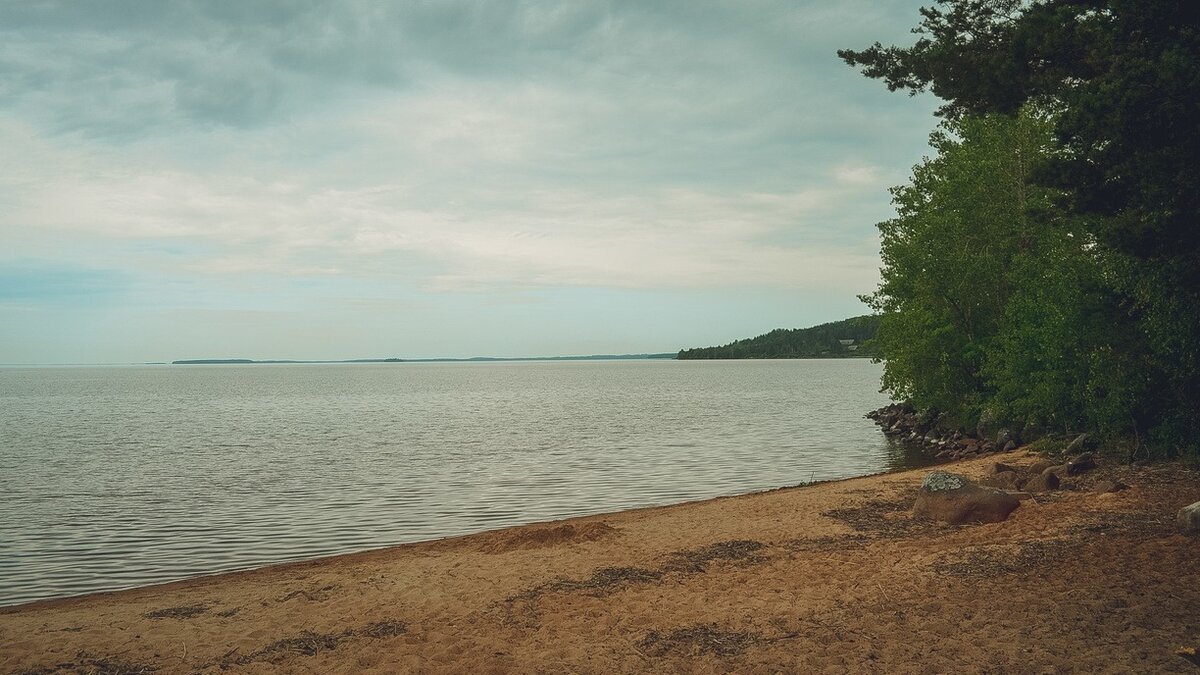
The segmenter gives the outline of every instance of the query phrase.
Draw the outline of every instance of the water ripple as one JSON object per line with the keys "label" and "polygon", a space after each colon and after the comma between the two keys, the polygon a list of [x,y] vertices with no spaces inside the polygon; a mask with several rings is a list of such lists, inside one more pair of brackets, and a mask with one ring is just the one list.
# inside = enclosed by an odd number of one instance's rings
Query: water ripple
{"label": "water ripple", "polygon": [[245,366],[0,369],[0,605],[130,586],[570,516],[760,490],[905,466],[913,459],[891,446],[862,414],[887,402],[877,391],[880,367],[862,360],[843,361],[625,362]]}

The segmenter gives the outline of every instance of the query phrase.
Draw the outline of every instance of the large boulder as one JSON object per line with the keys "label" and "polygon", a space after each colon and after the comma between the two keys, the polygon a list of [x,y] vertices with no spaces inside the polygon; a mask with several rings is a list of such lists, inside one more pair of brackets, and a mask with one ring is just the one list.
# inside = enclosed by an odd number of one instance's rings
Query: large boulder
{"label": "large boulder", "polygon": [[997,447],[1004,447],[1010,442],[1014,442],[1014,448],[1018,439],[1016,434],[1011,430],[1007,428],[999,430],[996,437],[995,443]]}
{"label": "large boulder", "polygon": [[1021,503],[1018,499],[1002,491],[978,485],[961,475],[940,471],[934,471],[927,475],[920,488],[913,509],[914,515],[957,525],[969,523],[990,523],[1004,521]]}
{"label": "large boulder", "polygon": [[1181,532],[1188,535],[1200,535],[1200,502],[1196,502],[1180,510],[1177,517],[1177,523]]}

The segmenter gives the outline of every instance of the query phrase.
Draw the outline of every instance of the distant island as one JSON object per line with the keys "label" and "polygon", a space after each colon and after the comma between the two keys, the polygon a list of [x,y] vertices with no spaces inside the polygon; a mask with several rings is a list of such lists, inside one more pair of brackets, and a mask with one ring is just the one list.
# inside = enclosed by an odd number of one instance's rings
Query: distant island
{"label": "distant island", "polygon": [[650,354],[607,354],[576,356],[508,357],[433,358],[416,358],[412,359],[390,358],[334,360],[258,360],[234,358],[230,359],[189,359],[172,361],[171,365],[285,364],[342,364],[365,363],[446,363],[489,362],[542,361],[628,360],[663,359],[675,359],[676,353],[654,353]]}
{"label": "distant island", "polygon": [[879,325],[879,317],[866,315],[801,329],[777,329],[756,337],[739,340],[723,346],[682,349],[675,357],[681,360],[720,359],[840,358],[874,357],[877,353],[873,341]]}

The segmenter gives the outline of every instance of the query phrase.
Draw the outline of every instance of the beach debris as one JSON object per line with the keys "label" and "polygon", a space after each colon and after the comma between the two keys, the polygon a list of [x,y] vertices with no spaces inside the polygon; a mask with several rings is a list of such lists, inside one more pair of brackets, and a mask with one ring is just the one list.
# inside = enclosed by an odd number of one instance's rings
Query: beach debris
{"label": "beach debris", "polygon": [[150,665],[125,662],[112,657],[103,657],[92,655],[85,651],[80,651],[75,656],[75,660],[71,661],[61,662],[52,666],[43,666],[18,672],[22,675],[55,675],[59,674],[116,675],[139,675],[156,672],[157,668]]}
{"label": "beach debris", "polygon": [[408,627],[405,622],[396,620],[383,620],[368,625],[356,633],[364,636],[377,639],[399,635],[407,632]]}
{"label": "beach debris", "polygon": [[956,525],[971,523],[993,523],[1005,520],[1021,503],[1018,499],[1002,491],[978,485],[960,475],[942,471],[934,471],[927,475],[918,492],[913,508],[914,515]]}
{"label": "beach debris", "polygon": [[1178,513],[1177,518],[1177,522],[1179,529],[1183,534],[1190,535],[1200,535],[1200,502],[1196,502],[1181,509]]}
{"label": "beach debris", "polygon": [[562,578],[547,582],[521,592],[506,599],[507,603],[536,600],[540,596],[547,593],[559,593],[579,591],[589,591],[591,595],[598,596],[608,595],[627,585],[653,582],[662,578],[664,572],[636,567],[605,567],[594,570],[590,578],[582,580]]}
{"label": "beach debris", "polygon": [[757,553],[766,547],[764,543],[752,540],[731,540],[716,543],[696,549],[677,551],[670,554],[670,559],[661,570],[671,572],[681,571],[691,573],[702,573],[706,571],[709,564],[718,561],[740,561],[748,563],[757,563],[764,559]]}
{"label": "beach debris", "polygon": [[180,619],[189,619],[205,613],[209,611],[211,605],[205,604],[196,604],[192,605],[171,607],[154,610],[143,614],[144,617],[150,619],[163,619],[167,618]]}
{"label": "beach debris", "polygon": [[342,640],[352,636],[354,631],[349,630],[336,634],[321,634],[309,631],[303,631],[298,635],[278,640],[252,653],[238,658],[235,662],[242,665],[257,661],[277,663],[293,655],[313,656],[323,651],[331,651],[337,649]]}
{"label": "beach debris", "polygon": [[721,630],[716,623],[706,623],[677,628],[668,632],[650,631],[637,645],[644,654],[659,657],[664,656],[671,652],[682,652],[687,655],[694,656],[708,653],[720,656],[732,656],[742,653],[748,648],[764,641],[764,637],[754,632]]}
{"label": "beach debris", "polygon": [[219,660],[207,665],[216,665],[224,669],[232,665],[244,665],[256,662],[279,663],[293,656],[314,656],[320,653],[338,649],[344,642],[356,638],[382,639],[402,634],[408,631],[408,623],[395,619],[383,619],[366,625],[357,629],[347,629],[339,633],[319,633],[306,630],[297,635],[280,639],[250,653],[234,657],[237,651],[236,647],[228,652]]}
{"label": "beach debris", "polygon": [[584,523],[568,523],[543,527],[523,527],[497,533],[492,537],[487,539],[480,545],[479,550],[485,553],[499,553],[517,550],[550,546],[561,544],[593,541],[618,533],[617,529],[604,522],[588,522]]}
{"label": "beach debris", "polygon": [[895,501],[871,500],[856,506],[838,508],[825,511],[820,514],[844,522],[856,531],[883,537],[902,537],[929,527],[929,522],[911,518],[910,506],[917,493],[910,492]]}
{"label": "beach debris", "polygon": [[1036,571],[1049,571],[1059,564],[1075,555],[1082,544],[1079,540],[1055,539],[1051,540],[1036,540],[1012,546],[993,546],[970,549],[965,552],[954,553],[944,557],[933,565],[934,571],[940,575],[967,578],[991,578],[1012,574],[1026,574]]}
{"label": "beach debris", "polygon": [[303,589],[295,590],[277,599],[276,602],[285,602],[299,597],[309,601],[317,602],[326,600],[332,595],[332,591],[336,590],[339,587],[335,585],[328,585],[321,588],[313,590],[305,590]]}
{"label": "beach debris", "polygon": [[1040,473],[1035,475],[1023,484],[1022,488],[1025,492],[1034,493],[1046,492],[1056,490],[1060,487],[1061,483],[1058,476],[1053,470],[1056,467],[1049,467]]}

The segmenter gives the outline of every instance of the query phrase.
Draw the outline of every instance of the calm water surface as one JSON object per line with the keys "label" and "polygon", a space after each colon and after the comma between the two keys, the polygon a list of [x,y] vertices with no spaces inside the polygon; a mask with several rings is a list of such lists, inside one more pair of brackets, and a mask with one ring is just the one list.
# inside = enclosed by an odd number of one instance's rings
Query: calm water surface
{"label": "calm water surface", "polygon": [[133,586],[228,570],[591,513],[739,493],[910,466],[919,461],[889,443],[863,413],[889,402],[877,391],[881,367],[863,360],[798,361],[660,361],[421,364],[167,366],[0,369],[0,604]]}

